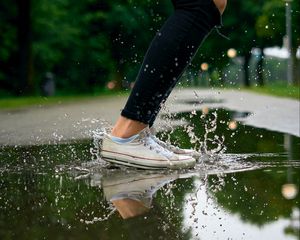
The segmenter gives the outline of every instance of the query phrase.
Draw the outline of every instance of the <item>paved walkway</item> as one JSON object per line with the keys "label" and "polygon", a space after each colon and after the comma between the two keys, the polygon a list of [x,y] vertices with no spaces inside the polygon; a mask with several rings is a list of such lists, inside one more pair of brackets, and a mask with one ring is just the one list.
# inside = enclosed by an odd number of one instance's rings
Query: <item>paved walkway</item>
{"label": "paved walkway", "polygon": [[[105,120],[111,124],[115,122],[127,98],[123,96],[97,98],[80,102],[40,107],[34,107],[18,110],[4,111],[0,111],[0,145],[32,145],[91,138],[91,131],[102,126],[101,123]],[[296,100],[260,95],[248,92],[231,90],[222,91],[214,90],[186,89],[181,90],[177,89],[172,92],[167,102],[167,109],[171,112],[199,110],[205,107],[212,108],[221,107],[231,110],[251,112],[253,114],[242,120],[248,125],[291,134],[296,136],[300,136],[299,122],[300,122],[300,102]],[[185,102],[202,100],[203,104],[190,104]],[[159,118],[157,124],[165,124]]]}

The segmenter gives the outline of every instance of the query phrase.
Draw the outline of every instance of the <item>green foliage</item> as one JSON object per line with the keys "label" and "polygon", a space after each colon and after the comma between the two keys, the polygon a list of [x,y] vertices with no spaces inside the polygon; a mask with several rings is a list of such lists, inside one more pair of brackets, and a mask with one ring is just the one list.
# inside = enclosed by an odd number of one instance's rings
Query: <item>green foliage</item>
{"label": "green foliage", "polygon": [[[32,40],[31,44],[33,67],[33,76],[36,94],[40,92],[40,87],[44,80],[46,72],[52,72],[55,76],[57,91],[62,92],[79,93],[92,92],[104,87],[109,80],[118,80],[118,87],[124,86],[123,79],[128,79],[129,83],[133,81],[148,45],[158,28],[166,17],[169,10],[170,4],[145,1],[99,1],[93,0],[78,2],[67,0],[45,0],[43,1],[33,1],[31,10]],[[1,63],[0,68],[0,81],[3,88],[1,95],[8,96],[7,91],[13,91],[20,80],[17,75],[18,63],[16,56],[18,51],[17,32],[17,26],[16,22],[18,17],[16,2],[2,2],[0,6],[1,11],[0,22],[0,35],[1,39],[0,56]]]}
{"label": "green foliage", "polygon": [[[261,39],[260,40],[267,43],[263,45],[273,46],[274,45],[282,45],[282,39],[286,33],[285,5],[282,0],[273,0],[271,1],[265,1],[264,5],[263,5],[261,14],[258,16],[255,27],[257,36]],[[299,13],[300,7],[300,3],[297,1],[292,1],[292,13],[291,11],[292,18],[293,40],[293,44],[295,48],[300,44],[299,26],[298,22],[300,21]]]}
{"label": "green foliage", "polygon": [[[87,92],[91,93],[105,86],[108,81],[115,80],[118,88],[128,87],[129,83],[134,81],[145,53],[152,38],[172,11],[171,1],[115,0],[92,0],[76,2],[69,0],[50,0],[36,1],[32,0],[31,9],[31,55],[28,60],[30,67],[28,79],[33,79],[33,84],[27,82],[35,87],[35,93],[39,95],[41,85],[45,79],[45,73],[50,72],[54,73],[58,92],[82,93]],[[198,71],[201,62],[207,62],[211,65],[210,72],[219,72],[218,76],[222,77],[222,70],[228,65],[229,59],[226,52],[230,48],[236,48],[240,56],[248,55],[253,47],[262,47],[280,45],[285,34],[285,7],[282,0],[251,0],[244,1],[230,0],[223,16],[223,27],[221,31],[231,39],[229,40],[222,39],[216,32],[211,35],[201,48],[194,61]],[[20,51],[18,40],[18,19],[19,15],[17,1],[2,1],[0,5],[0,73],[1,95],[10,95],[16,93],[15,88],[22,85],[18,75],[19,63],[18,55]],[[292,6],[294,48],[300,44],[299,29],[299,1],[293,1]]]}
{"label": "green foliage", "polygon": [[273,1],[267,2],[265,3],[262,9],[262,15],[258,17],[256,24],[256,31],[257,35],[259,38],[269,42],[271,44],[276,44],[281,45],[282,39],[285,33],[285,7],[281,0],[275,0],[277,1]]}
{"label": "green foliage", "polygon": [[[233,48],[237,50],[239,56],[244,57],[250,57],[251,51],[254,48],[260,48],[271,47],[275,45],[282,46],[283,38],[286,34],[285,23],[285,3],[281,0],[264,0],[246,1],[230,0],[223,15],[223,28],[220,30],[231,40],[222,39],[222,37],[216,34],[212,34],[204,44],[197,57],[196,62],[208,62],[211,67],[210,71],[212,72],[216,69],[220,72],[229,65],[229,59],[227,55],[227,51],[229,48]],[[293,44],[293,55],[295,56],[297,47],[300,45],[300,35],[299,24],[300,18],[299,14],[300,5],[299,1],[292,1],[292,14]],[[221,73],[218,80],[222,82]],[[244,66],[244,72],[248,67],[249,66]],[[295,68],[300,65],[296,63]],[[297,62],[296,57],[295,62]]]}
{"label": "green foliage", "polygon": [[[13,88],[13,85],[7,78],[14,75],[14,70],[9,66],[14,60],[17,46],[16,45],[16,34],[15,21],[14,17],[16,14],[16,7],[11,5],[10,1],[1,1],[0,4],[0,84],[1,88],[5,88],[9,89]],[[1,89],[0,93],[2,93]],[[5,93],[8,94],[10,93]]]}
{"label": "green foliage", "polygon": [[215,32],[203,45],[203,48],[200,50],[203,55],[205,61],[212,62],[215,67],[222,69],[228,63],[229,59],[227,56],[227,50],[230,48],[235,48],[238,52],[242,56],[250,52],[252,48],[256,46],[256,39],[257,39],[254,26],[255,26],[255,21],[257,17],[260,13],[261,5],[260,0],[250,1],[246,1],[230,0],[223,15],[223,26],[220,31],[224,33],[230,39],[228,40],[223,38]]}
{"label": "green foliage", "polygon": [[37,2],[33,11],[36,20],[34,26],[34,33],[33,49],[35,60],[35,69],[38,69],[40,74],[40,80],[46,72],[50,71],[55,73],[57,77],[58,89],[67,89],[72,92],[77,91],[84,92],[89,91],[97,85],[103,86],[113,68],[113,64],[110,52],[110,43],[107,34],[103,34],[103,22],[106,18],[106,14],[101,6],[97,6],[97,1],[91,1],[73,4],[70,0],[58,1],[49,1]]}

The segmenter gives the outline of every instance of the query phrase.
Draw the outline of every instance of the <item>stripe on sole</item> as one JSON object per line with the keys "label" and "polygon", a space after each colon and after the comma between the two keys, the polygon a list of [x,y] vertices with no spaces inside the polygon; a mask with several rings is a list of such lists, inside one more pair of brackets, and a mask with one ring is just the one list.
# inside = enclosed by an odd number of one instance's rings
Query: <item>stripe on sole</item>
{"label": "stripe on sole", "polygon": [[134,163],[130,163],[126,161],[121,160],[113,158],[105,157],[101,157],[105,160],[109,162],[127,166],[140,168],[147,169],[168,169],[168,167],[158,167],[146,165],[138,164]]}

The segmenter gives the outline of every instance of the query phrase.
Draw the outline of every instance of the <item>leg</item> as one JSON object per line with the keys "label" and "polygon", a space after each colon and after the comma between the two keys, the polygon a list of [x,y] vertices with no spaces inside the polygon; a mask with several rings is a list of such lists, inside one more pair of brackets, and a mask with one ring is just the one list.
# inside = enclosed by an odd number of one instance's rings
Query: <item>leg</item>
{"label": "leg", "polygon": [[154,121],[160,107],[160,103],[166,99],[177,82],[186,67],[193,57],[203,40],[214,26],[220,24],[220,14],[213,0],[173,0],[175,11],[168,19],[152,41],[146,54],[133,89],[124,108],[121,113],[121,115],[112,131],[112,135],[122,137],[130,136],[136,134],[141,129]]}
{"label": "leg", "polygon": [[225,9],[227,4],[227,0],[213,0],[216,6],[220,12],[222,15]]}
{"label": "leg", "polygon": [[[218,9],[221,15],[222,15],[225,9],[227,4],[227,0],[213,0],[213,1],[215,5]],[[176,84],[179,80],[183,71],[182,72],[178,77],[176,81],[170,87],[164,96],[164,100],[163,98],[162,102],[165,102],[168,97],[172,91]],[[159,112],[161,108],[161,105],[158,105],[151,118],[149,122],[149,127],[151,127],[153,125],[157,115]],[[218,21],[218,24],[222,23]]]}

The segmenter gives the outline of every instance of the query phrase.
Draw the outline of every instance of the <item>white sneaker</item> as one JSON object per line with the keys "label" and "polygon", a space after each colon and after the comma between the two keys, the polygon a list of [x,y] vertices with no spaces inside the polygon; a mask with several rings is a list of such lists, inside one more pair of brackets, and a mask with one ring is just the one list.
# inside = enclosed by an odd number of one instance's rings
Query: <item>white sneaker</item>
{"label": "white sneaker", "polygon": [[191,149],[183,149],[173,145],[165,142],[161,140],[155,136],[155,131],[154,127],[151,127],[150,130],[152,139],[159,144],[159,145],[172,152],[179,155],[186,155],[194,157],[196,159],[198,159],[201,155],[200,153],[195,150]]}
{"label": "white sneaker", "polygon": [[196,162],[195,159],[190,156],[184,155],[178,155],[166,149],[153,140],[151,136],[150,129],[147,127],[139,133],[137,137],[130,142],[121,144],[116,142],[112,141],[110,134],[105,133],[102,144],[102,149],[101,154],[103,159],[109,162],[116,164],[135,167],[145,169],[161,169],[168,168],[172,169],[189,168],[194,166]]}

